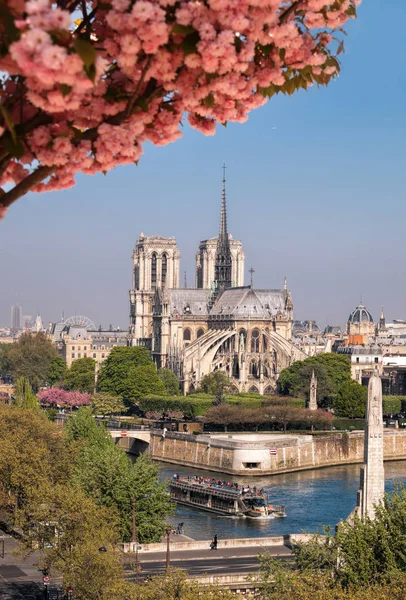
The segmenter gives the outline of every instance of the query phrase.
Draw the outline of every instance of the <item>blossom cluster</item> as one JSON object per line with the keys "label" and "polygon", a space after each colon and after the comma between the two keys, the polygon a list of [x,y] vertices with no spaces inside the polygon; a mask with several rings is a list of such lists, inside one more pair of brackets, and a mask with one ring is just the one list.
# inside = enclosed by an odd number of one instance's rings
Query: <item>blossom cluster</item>
{"label": "blossom cluster", "polygon": [[59,407],[68,407],[72,408],[82,406],[89,405],[91,401],[91,395],[86,393],[82,393],[78,391],[69,391],[56,387],[52,387],[46,390],[42,390],[38,395],[41,404],[48,405],[55,405]]}
{"label": "blossom cluster", "polygon": [[[74,185],[74,176],[79,171],[89,174],[107,171],[119,165],[137,163],[142,155],[145,141],[164,146],[181,136],[179,127],[185,114],[191,126],[207,135],[215,134],[216,123],[245,122],[251,110],[262,105],[275,93],[288,93],[317,84],[326,84],[338,73],[339,64],[331,47],[335,42],[332,33],[353,17],[359,0],[301,0],[250,0],[113,0],[60,3],[65,9],[48,0],[5,0],[9,18],[0,31],[8,42],[7,53],[0,56],[0,69],[5,75],[0,85],[2,111],[0,118],[0,185],[22,183],[38,165],[49,167],[45,181],[33,182],[33,191],[62,189]],[[0,197],[0,218],[4,215],[5,199]],[[80,10],[86,11],[77,19]]]}

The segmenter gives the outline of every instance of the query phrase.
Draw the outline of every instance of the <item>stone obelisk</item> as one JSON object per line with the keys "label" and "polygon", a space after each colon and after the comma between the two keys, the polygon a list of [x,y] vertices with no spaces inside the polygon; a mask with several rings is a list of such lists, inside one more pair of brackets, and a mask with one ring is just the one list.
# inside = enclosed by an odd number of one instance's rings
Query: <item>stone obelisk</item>
{"label": "stone obelisk", "polygon": [[360,475],[360,487],[358,504],[359,508],[360,516],[365,516],[367,513],[370,518],[374,518],[375,514],[374,506],[380,503],[384,497],[384,486],[383,435],[382,396],[382,383],[377,371],[375,370],[373,376],[369,379],[366,418],[366,424],[364,436],[364,463]]}
{"label": "stone obelisk", "polygon": [[310,383],[309,407],[309,410],[316,410],[318,409],[317,400],[317,379],[313,370]]}

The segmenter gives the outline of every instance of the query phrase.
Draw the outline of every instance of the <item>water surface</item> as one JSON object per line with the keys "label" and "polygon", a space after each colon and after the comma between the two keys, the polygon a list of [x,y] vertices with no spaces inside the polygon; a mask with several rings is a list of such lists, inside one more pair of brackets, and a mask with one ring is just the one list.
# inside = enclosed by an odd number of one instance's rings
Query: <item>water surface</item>
{"label": "water surface", "polygon": [[[199,540],[210,539],[216,532],[219,538],[260,537],[304,532],[314,532],[322,524],[334,527],[341,519],[346,518],[355,506],[359,484],[360,465],[351,465],[332,467],[286,474],[260,477],[231,477],[230,475],[159,463],[160,469],[160,479],[171,480],[174,473],[187,474],[199,474],[229,481],[231,480],[254,485],[267,491],[270,502],[286,506],[287,517],[261,520],[218,516],[195,509],[177,507],[177,512],[170,519],[175,526],[179,522],[184,522],[184,533],[194,539]],[[406,461],[385,462],[386,491],[392,490],[395,481],[406,485]]]}

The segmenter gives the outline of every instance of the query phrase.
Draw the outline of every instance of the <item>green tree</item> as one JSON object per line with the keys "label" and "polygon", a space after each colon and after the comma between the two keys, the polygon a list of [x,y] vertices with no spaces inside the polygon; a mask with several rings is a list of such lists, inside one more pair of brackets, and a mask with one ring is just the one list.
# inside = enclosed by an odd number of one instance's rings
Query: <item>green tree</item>
{"label": "green tree", "polygon": [[12,344],[0,343],[0,377],[4,377],[9,375],[11,371],[11,367],[9,359],[9,350]]}
{"label": "green tree", "polygon": [[313,371],[317,379],[317,399],[319,405],[323,405],[325,400],[329,398],[334,391],[334,387],[327,371],[325,367],[319,363],[313,364],[307,364],[304,360],[303,364],[296,374],[296,378],[291,390],[294,396],[304,397],[308,401],[310,390],[310,383]]}
{"label": "green tree", "polygon": [[127,540],[131,539],[132,517],[132,503],[135,498],[137,515],[137,534],[139,542],[155,542],[159,541],[165,529],[165,516],[171,512],[173,506],[164,483],[158,483],[158,468],[147,455],[142,455],[132,464],[124,452],[116,446],[104,427],[98,426],[88,409],[84,408],[71,418],[67,426],[67,433],[70,440],[88,442],[81,445],[73,469],[73,481],[83,489],[96,503],[116,510],[119,516],[122,539]]}
{"label": "green tree", "polygon": [[172,396],[180,394],[180,383],[174,372],[168,369],[160,368],[158,371],[158,375],[165,387],[165,393]]}
{"label": "green tree", "polygon": [[308,394],[308,384],[313,368],[318,379],[318,397],[321,405],[330,405],[334,400],[342,384],[351,379],[351,371],[350,362],[347,356],[330,353],[326,353],[304,359],[304,361],[298,361],[294,363],[289,367],[281,371],[278,383],[278,390],[283,395],[293,396],[297,394],[305,395]]}
{"label": "green tree", "polygon": [[50,386],[54,386],[62,381],[66,371],[67,367],[65,360],[61,356],[56,356],[50,361],[49,369],[47,375],[47,381]]}
{"label": "green tree", "polygon": [[82,407],[67,421],[64,430],[69,441],[74,442],[86,442],[90,445],[99,444],[104,444],[109,438],[109,434],[104,425],[105,424],[98,424],[93,416],[89,407]]}
{"label": "green tree", "polygon": [[38,391],[40,387],[46,383],[47,377],[52,359],[58,356],[57,351],[54,345],[45,333],[38,333],[26,332],[21,335],[17,342],[11,344],[7,352],[11,375],[16,380],[20,377],[27,377],[34,392]]}
{"label": "green tree", "polygon": [[38,410],[40,409],[40,405],[37,397],[32,391],[29,381],[26,377],[20,377],[17,381],[15,387],[15,391],[14,396],[13,405],[21,409],[27,409]]}
{"label": "green tree", "polygon": [[353,380],[350,380],[343,383],[339,389],[336,399],[334,401],[333,406],[335,415],[348,418],[362,418],[365,416],[367,395],[367,388],[361,385],[357,382]]}
{"label": "green tree", "polygon": [[126,378],[122,383],[121,387],[124,400],[134,403],[145,395],[165,395],[165,387],[158,375],[155,365],[151,363],[144,366],[135,366],[128,369]]}
{"label": "green tree", "polygon": [[231,390],[232,384],[230,379],[224,372],[220,370],[213,371],[214,372],[204,376],[201,381],[199,388],[199,392],[213,394],[215,398],[214,402],[218,404],[225,401],[225,396],[227,392]]}
{"label": "green tree", "polygon": [[121,398],[116,396],[101,392],[100,392],[93,395],[91,403],[91,409],[94,414],[104,416],[126,412],[127,410]]}
{"label": "green tree", "polygon": [[63,387],[68,390],[76,390],[87,393],[93,393],[95,388],[95,370],[96,362],[91,358],[87,357],[74,360],[70,368],[66,371],[63,383]]}
{"label": "green tree", "polygon": [[[118,596],[113,594],[113,589],[124,582],[124,575],[119,553],[117,551],[116,545],[120,538],[117,515],[114,510],[98,505],[90,498],[86,496],[80,487],[58,485],[44,496],[43,501],[30,516],[25,528],[29,533],[26,543],[47,541],[47,549],[42,552],[42,561],[49,566],[51,575],[62,574],[65,591],[69,585],[73,587],[75,600],[119,600]],[[47,526],[45,531],[41,523],[54,523],[53,527]],[[98,550],[103,547],[103,551]]]}
{"label": "green tree", "polygon": [[121,600],[194,600],[198,599],[207,600],[235,600],[235,593],[216,585],[211,585],[203,584],[190,578],[185,572],[177,569],[170,569],[170,571],[163,576],[156,576],[149,580],[141,583],[140,585],[131,587],[127,585],[122,590]]}
{"label": "green tree", "polygon": [[126,386],[125,382],[129,371],[132,367],[147,366],[152,364],[150,353],[146,348],[139,346],[130,347],[122,346],[113,348],[106,360],[102,365],[99,373],[97,385],[98,391],[104,392],[123,397]]}
{"label": "green tree", "polygon": [[74,449],[72,445],[68,444],[64,435],[55,425],[48,420],[42,411],[22,410],[14,407],[0,406],[0,510],[3,514],[7,514],[14,524],[19,525],[24,518],[31,513],[38,504],[42,504],[44,495],[52,488],[59,484],[66,486],[69,482]]}

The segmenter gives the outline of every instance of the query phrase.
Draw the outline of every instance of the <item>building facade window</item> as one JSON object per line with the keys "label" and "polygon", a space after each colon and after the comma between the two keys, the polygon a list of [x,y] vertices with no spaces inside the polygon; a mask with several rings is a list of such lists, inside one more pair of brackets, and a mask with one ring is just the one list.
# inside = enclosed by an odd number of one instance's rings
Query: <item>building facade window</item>
{"label": "building facade window", "polygon": [[162,284],[165,284],[166,283],[167,275],[167,255],[164,253],[162,256],[162,271],[161,278]]}
{"label": "building facade window", "polygon": [[75,354],[73,353],[72,352],[71,358],[75,359],[73,358],[75,358]]}
{"label": "building facade window", "polygon": [[183,340],[186,341],[190,341],[191,339],[191,330],[189,328],[185,328],[183,332]]}
{"label": "building facade window", "polygon": [[157,257],[156,253],[153,253],[151,259],[151,285],[152,287],[156,287],[157,275]]}
{"label": "building facade window", "polygon": [[199,330],[198,328],[197,334],[197,338],[199,338],[204,335],[204,330],[200,328]]}
{"label": "building facade window", "polygon": [[96,353],[93,353],[93,357],[95,360],[96,357]]}
{"label": "building facade window", "polygon": [[260,352],[259,351],[260,339],[260,334],[258,329],[254,329],[251,334],[251,352],[256,353]]}

